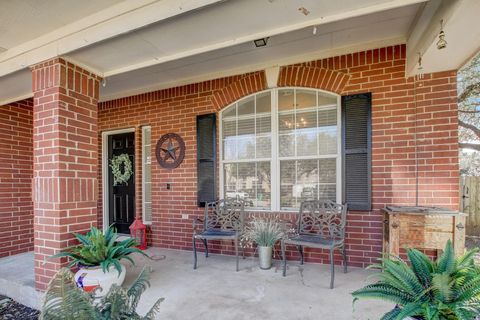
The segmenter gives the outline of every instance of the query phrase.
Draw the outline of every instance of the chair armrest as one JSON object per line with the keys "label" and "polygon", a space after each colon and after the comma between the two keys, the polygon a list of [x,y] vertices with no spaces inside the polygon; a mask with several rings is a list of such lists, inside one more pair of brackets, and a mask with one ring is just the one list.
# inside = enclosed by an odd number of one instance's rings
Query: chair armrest
{"label": "chair armrest", "polygon": [[193,228],[194,233],[200,229],[200,228],[203,229],[203,225],[204,221],[203,220],[199,218],[194,218],[192,222]]}

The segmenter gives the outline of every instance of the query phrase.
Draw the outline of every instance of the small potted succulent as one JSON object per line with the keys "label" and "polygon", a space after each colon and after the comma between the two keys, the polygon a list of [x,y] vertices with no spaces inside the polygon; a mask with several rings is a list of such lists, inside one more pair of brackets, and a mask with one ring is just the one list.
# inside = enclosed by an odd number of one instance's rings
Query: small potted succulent
{"label": "small potted succulent", "polygon": [[137,248],[135,240],[131,238],[119,241],[116,229],[111,226],[103,233],[97,227],[92,227],[88,233],[84,235],[76,233],[74,235],[80,244],[68,248],[64,251],[54,255],[50,258],[57,258],[66,257],[70,258],[69,267],[77,266],[79,269],[75,275],[75,279],[77,286],[88,292],[94,292],[95,297],[103,297],[114,283],[119,286],[124,282],[126,271],[125,267],[120,260],[127,260],[134,264],[134,260],[129,256],[133,253],[138,253],[148,257],[145,253]]}
{"label": "small potted succulent", "polygon": [[258,251],[261,269],[270,269],[272,264],[272,257],[274,244],[283,237],[285,233],[277,218],[265,219],[254,218],[247,226],[243,235],[243,240],[248,243],[256,243]]}
{"label": "small potted succulent", "polygon": [[472,250],[459,257],[455,258],[452,244],[449,240],[443,253],[436,261],[432,261],[423,253],[415,249],[406,250],[410,264],[397,257],[386,257],[381,259],[382,264],[371,266],[382,270],[378,275],[379,279],[376,283],[368,285],[352,293],[355,300],[366,298],[382,299],[394,303],[395,307],[380,319],[387,320],[415,319],[432,320],[472,320],[480,314],[480,267],[475,265],[474,258],[478,250]]}

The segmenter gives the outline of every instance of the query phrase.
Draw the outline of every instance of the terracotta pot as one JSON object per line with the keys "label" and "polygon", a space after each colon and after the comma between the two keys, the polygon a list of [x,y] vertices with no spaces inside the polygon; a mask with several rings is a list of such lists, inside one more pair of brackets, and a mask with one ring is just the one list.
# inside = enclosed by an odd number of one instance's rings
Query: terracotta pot
{"label": "terracotta pot", "polygon": [[75,281],[78,287],[82,288],[85,292],[93,292],[94,297],[97,298],[102,297],[106,295],[113,284],[122,285],[125,278],[126,273],[126,269],[124,265],[121,265],[123,271],[119,274],[117,269],[111,264],[108,271],[104,273],[100,266],[89,267],[81,266],[75,275]]}
{"label": "terracotta pot", "polygon": [[260,268],[266,270],[271,268],[272,262],[272,247],[264,246],[258,246],[259,258],[260,264]]}

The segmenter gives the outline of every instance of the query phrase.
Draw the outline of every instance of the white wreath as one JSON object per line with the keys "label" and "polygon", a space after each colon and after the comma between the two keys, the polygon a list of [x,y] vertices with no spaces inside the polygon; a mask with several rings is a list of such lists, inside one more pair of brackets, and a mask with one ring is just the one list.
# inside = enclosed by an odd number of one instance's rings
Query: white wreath
{"label": "white wreath", "polygon": [[[114,181],[114,186],[124,183],[127,185],[129,180],[133,173],[132,163],[128,154],[124,153],[119,155],[114,156],[110,161],[110,167],[112,170]],[[123,163],[123,173],[121,170],[121,166]]]}

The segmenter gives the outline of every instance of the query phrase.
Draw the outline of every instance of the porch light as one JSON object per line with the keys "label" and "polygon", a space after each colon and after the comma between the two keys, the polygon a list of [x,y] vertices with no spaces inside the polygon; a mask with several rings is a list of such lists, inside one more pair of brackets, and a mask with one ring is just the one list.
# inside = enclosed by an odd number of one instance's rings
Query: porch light
{"label": "porch light", "polygon": [[136,217],[135,220],[129,228],[130,229],[131,237],[135,239],[138,248],[144,251],[147,247],[146,234],[146,226],[142,221],[140,217]]}
{"label": "porch light", "polygon": [[267,45],[268,37],[264,37],[266,38],[262,38],[260,39],[254,40],[254,43],[257,48],[259,47],[263,47]]}
{"label": "porch light", "polygon": [[440,22],[441,27],[440,28],[439,39],[437,42],[437,49],[441,50],[442,49],[446,48],[447,44],[446,40],[445,39],[445,33],[443,30],[443,18]]}

